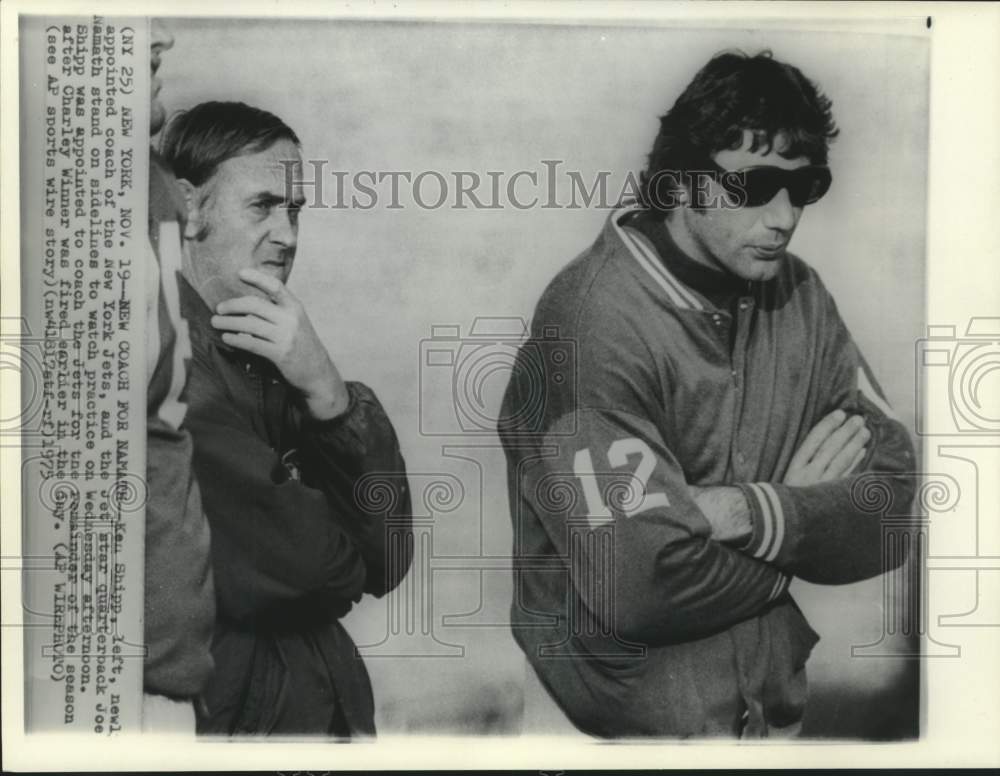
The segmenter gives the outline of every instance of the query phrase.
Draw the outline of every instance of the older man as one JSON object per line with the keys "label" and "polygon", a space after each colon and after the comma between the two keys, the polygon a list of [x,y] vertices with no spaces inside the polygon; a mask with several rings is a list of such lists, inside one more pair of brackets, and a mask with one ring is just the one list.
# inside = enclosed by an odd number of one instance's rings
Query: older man
{"label": "older man", "polygon": [[[241,103],[202,103],[176,118],[167,126],[163,151],[184,192],[188,220],[185,235],[183,306],[190,320],[193,355],[187,424],[195,439],[195,462],[212,531],[219,613],[213,648],[217,669],[206,693],[206,712],[199,720],[200,733],[307,733],[344,737],[374,733],[373,695],[365,667],[340,620],[366,592],[379,597],[396,586],[408,568],[409,499],[404,466],[393,427],[372,390],[359,383],[344,381],[316,333],[303,306],[285,286],[295,260],[302,192],[286,183],[286,168],[302,165],[295,133],[274,115]],[[384,509],[362,495],[373,487],[383,488]]]}
{"label": "older man", "polygon": [[[828,101],[799,70],[763,54],[753,57],[727,52],[705,64],[664,117],[643,178],[643,200],[613,212],[593,246],[559,273],[536,306],[531,343],[522,350],[505,397],[500,432],[507,454],[517,557],[512,629],[543,688],[539,703],[553,702],[578,729],[597,736],[767,736],[793,728],[802,717],[806,695],[805,662],[817,637],[786,590],[792,575],[823,584],[848,582],[876,575],[903,558],[884,558],[881,520],[858,494],[873,483],[902,510],[913,497],[914,450],[905,428],[895,419],[816,271],[786,250],[805,207],[820,199],[832,183],[826,149],[837,133]],[[532,354],[554,335],[576,343],[575,381],[540,372]]]}

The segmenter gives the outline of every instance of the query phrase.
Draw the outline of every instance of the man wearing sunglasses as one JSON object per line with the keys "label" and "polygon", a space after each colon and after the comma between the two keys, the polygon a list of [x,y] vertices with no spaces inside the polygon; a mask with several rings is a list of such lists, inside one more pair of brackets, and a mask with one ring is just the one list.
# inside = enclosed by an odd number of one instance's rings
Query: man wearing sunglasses
{"label": "man wearing sunglasses", "polygon": [[[530,342],[520,353],[504,401],[499,429],[507,457],[516,556],[512,629],[529,662],[525,718],[535,731],[571,726],[595,736],[772,736],[793,733],[803,716],[806,694],[805,662],[818,638],[787,591],[792,576],[827,585],[867,579],[903,562],[900,555],[883,557],[882,520],[862,494],[874,487],[903,514],[913,497],[914,453],[816,272],[787,250],[803,210],[820,199],[832,183],[826,152],[837,132],[828,101],[800,71],[769,56],[724,53],[703,67],[663,119],[642,180],[642,201],[613,211],[595,244],[560,272],[537,303]],[[576,346],[573,370],[537,364],[538,344],[555,336]]]}

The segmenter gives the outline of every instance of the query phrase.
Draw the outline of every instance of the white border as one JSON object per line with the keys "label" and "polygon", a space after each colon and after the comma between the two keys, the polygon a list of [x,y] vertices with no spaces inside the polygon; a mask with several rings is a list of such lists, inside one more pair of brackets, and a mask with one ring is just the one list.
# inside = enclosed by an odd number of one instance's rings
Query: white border
{"label": "white border", "polygon": [[[710,26],[740,19],[757,26],[769,20],[804,29],[845,29],[862,20],[872,32],[893,30],[886,20],[932,16],[930,159],[927,323],[962,326],[971,314],[990,315],[1000,309],[1000,231],[996,227],[1000,199],[1000,6],[991,4],[929,3],[673,3],[403,2],[195,2],[5,2],[0,5],[0,95],[2,101],[0,180],[3,282],[0,286],[0,303],[5,317],[18,314],[18,211],[10,206],[18,197],[17,50],[17,13],[89,13],[200,16],[332,16],[357,19],[490,20],[517,18],[539,22],[590,22],[635,24],[638,18],[662,23]],[[2,696],[4,769],[153,770],[252,768],[256,769],[557,768],[805,767],[1000,765],[996,732],[1000,727],[1000,629],[965,629],[961,659],[926,662],[926,737],[915,743],[873,745],[851,744],[615,744],[586,746],[560,739],[383,736],[376,743],[342,746],[314,743],[186,743],[148,736],[110,741],[73,740],[44,734],[26,738],[22,732],[21,640],[15,627],[5,627],[2,642],[3,692]],[[0,538],[4,558],[18,557],[20,497],[17,487],[3,487]],[[3,571],[3,623],[16,623],[20,607],[19,574]],[[0,449],[0,482],[17,483],[19,475],[16,453]],[[941,611],[960,611],[964,600],[946,590],[935,592]],[[1000,513],[995,504],[980,504],[980,514],[988,518]],[[2,396],[3,403],[18,403],[17,392]]]}

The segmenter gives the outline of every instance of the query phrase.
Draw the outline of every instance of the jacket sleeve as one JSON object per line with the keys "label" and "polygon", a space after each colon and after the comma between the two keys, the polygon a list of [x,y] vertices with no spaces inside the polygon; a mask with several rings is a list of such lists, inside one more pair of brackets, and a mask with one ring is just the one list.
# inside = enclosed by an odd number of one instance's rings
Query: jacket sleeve
{"label": "jacket sleeve", "polygon": [[330,421],[303,422],[304,461],[310,479],[322,488],[333,512],[339,516],[363,559],[366,569],[364,592],[380,597],[397,586],[409,568],[412,559],[411,506],[405,466],[393,427],[375,394],[361,383],[349,382],[350,405],[344,414]]}
{"label": "jacket sleeve", "polygon": [[[653,419],[660,394],[648,354],[640,339],[594,329],[582,347],[576,379],[556,381],[525,364],[528,347],[522,349],[501,413],[503,419],[523,418],[533,406],[543,405],[536,435],[519,435],[501,425],[501,435],[508,461],[508,478],[515,538],[540,523],[561,565],[567,568],[576,595],[603,626],[627,641],[661,644],[707,636],[761,612],[785,592],[790,577],[774,567],[711,539],[711,526],[689,495],[683,470]],[[522,568],[537,561],[531,557],[519,559]]]}
{"label": "jacket sleeve", "polygon": [[202,510],[201,498],[191,468],[192,446],[190,436],[173,428],[152,413],[147,419],[147,497],[146,508],[144,633],[147,650],[144,666],[144,690],[174,697],[194,697],[202,690],[212,673],[213,665],[210,648],[215,621],[216,607],[211,561],[209,527]]}
{"label": "jacket sleeve", "polygon": [[842,584],[869,578],[899,566],[905,559],[905,554],[891,551],[884,540],[885,516],[908,516],[917,480],[915,453],[911,437],[889,406],[875,378],[840,317],[832,297],[823,288],[825,315],[821,323],[826,335],[819,379],[827,387],[809,428],[834,409],[862,415],[871,434],[865,459],[850,475],[839,480],[802,487],[789,486],[776,482],[741,485],[752,512],[753,533],[744,551],[808,581],[824,584]]}
{"label": "jacket sleeve", "polygon": [[[193,402],[186,421],[195,440],[195,465],[212,531],[213,564],[220,615],[236,621],[291,617],[296,619],[302,609],[317,619],[335,619],[345,614],[369,586],[365,558],[373,553],[358,537],[369,538],[361,526],[346,524],[354,516],[341,512],[342,503],[331,503],[326,494],[334,489],[309,486],[290,475],[277,454],[242,415],[219,382],[208,376],[192,387]],[[352,430],[356,429],[354,414],[366,411],[354,397],[346,414],[304,432],[314,450],[321,451],[309,465],[309,477],[325,484],[353,483],[366,461],[349,439]]]}
{"label": "jacket sleeve", "polygon": [[[189,433],[177,429],[183,407],[176,398],[186,379],[182,358],[189,347],[177,309],[168,304],[164,286],[175,280],[170,272],[161,273],[161,254],[180,257],[179,228],[171,231],[162,224],[166,221],[177,227],[180,216],[178,210],[169,206],[176,187],[151,151],[149,207],[149,240],[146,253],[147,377],[144,628],[146,654],[143,670],[144,691],[176,698],[197,697],[214,671],[211,647],[216,611],[211,561],[209,526],[204,514],[199,490],[192,468],[192,441]],[[173,236],[174,242],[168,244],[163,237]]]}

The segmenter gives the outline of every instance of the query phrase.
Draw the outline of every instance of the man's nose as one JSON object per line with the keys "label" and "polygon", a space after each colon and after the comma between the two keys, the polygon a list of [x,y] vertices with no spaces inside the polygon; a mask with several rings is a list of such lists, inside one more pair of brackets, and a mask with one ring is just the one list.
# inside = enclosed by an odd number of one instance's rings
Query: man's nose
{"label": "man's nose", "polygon": [[280,244],[287,248],[294,248],[297,243],[297,233],[298,229],[297,218],[297,213],[294,209],[282,207],[275,207],[271,217],[270,238],[272,242]]}
{"label": "man's nose", "polygon": [[789,232],[795,229],[801,213],[801,208],[793,206],[787,189],[781,189],[765,207],[763,218],[764,225],[768,228],[783,232]]}
{"label": "man's nose", "polygon": [[163,23],[154,19],[151,23],[151,49],[155,52],[160,52],[168,50],[172,48],[175,42],[173,36]]}

